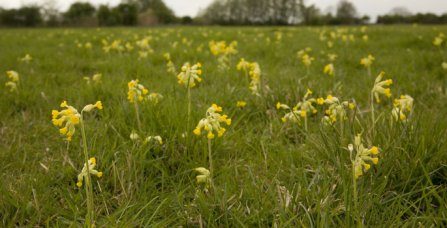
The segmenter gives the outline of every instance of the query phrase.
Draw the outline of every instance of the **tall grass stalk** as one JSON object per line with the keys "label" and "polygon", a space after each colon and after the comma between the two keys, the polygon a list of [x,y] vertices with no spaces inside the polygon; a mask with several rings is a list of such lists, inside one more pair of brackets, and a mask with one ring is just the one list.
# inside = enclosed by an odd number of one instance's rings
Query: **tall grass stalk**
{"label": "tall grass stalk", "polygon": [[84,152],[85,161],[87,173],[86,195],[87,199],[87,212],[86,221],[88,228],[92,227],[92,224],[94,220],[93,198],[92,183],[90,174],[88,153],[87,149],[87,145],[85,133],[85,129],[83,116],[83,112],[82,110],[80,121],[82,136]]}

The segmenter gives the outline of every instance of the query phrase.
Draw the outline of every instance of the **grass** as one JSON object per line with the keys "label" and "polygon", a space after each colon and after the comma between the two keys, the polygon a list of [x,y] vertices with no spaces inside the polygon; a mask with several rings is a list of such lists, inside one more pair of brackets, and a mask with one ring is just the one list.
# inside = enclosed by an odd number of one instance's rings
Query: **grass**
{"label": "grass", "polygon": [[[361,225],[367,227],[443,227],[447,225],[446,108],[446,71],[441,68],[441,63],[447,60],[445,42],[441,47],[442,52],[431,43],[440,32],[447,34],[447,26],[406,26],[372,27],[366,29],[369,40],[365,42],[359,27],[346,27],[347,33],[355,35],[355,41],[344,42],[339,38],[332,40],[327,33],[338,30],[334,27],[230,27],[114,28],[90,29],[3,29],[1,38],[0,72],[4,72],[0,82],[7,83],[6,70],[16,70],[20,75],[19,93],[12,93],[5,87],[1,87],[0,167],[2,175],[0,183],[0,227],[83,227],[87,211],[85,189],[76,187],[77,177],[85,162],[79,125],[71,143],[67,143],[51,121],[51,109],[60,110],[59,104],[64,101],[78,109],[100,100],[105,108],[84,114],[89,156],[96,158],[102,178],[92,177],[95,221],[96,227],[350,227]],[[341,146],[338,122],[327,130],[320,124],[328,105],[315,105],[318,112],[308,118],[308,132],[301,126],[281,122],[285,111],[276,109],[277,101],[292,106],[301,101],[308,88],[313,91],[310,99],[331,95],[355,104],[355,110],[349,111],[342,138],[346,144]],[[214,167],[213,189],[196,183],[197,167],[208,167],[208,147],[206,135],[196,136],[191,132],[213,103],[220,105],[232,121],[223,137],[215,137],[212,141],[212,156]],[[380,147],[379,162],[357,180],[359,222],[355,213],[351,163],[346,145],[352,143],[357,133],[361,133],[365,147]],[[203,80],[191,89],[191,117],[188,129],[188,112],[187,91],[168,70],[162,54],[169,52],[177,70],[186,62],[201,63]],[[135,78],[151,92],[161,93],[165,98],[156,105],[138,105],[142,131],[138,130],[135,108],[127,99],[127,83]],[[381,97],[382,102],[376,105],[375,138],[371,129],[370,94],[375,78],[381,71],[385,71],[384,79],[392,79],[391,98]],[[228,70],[218,70],[217,58],[210,53],[208,46],[210,40],[238,41],[237,56],[230,58]],[[250,62],[258,62],[262,71],[262,91],[258,97],[248,90],[244,72],[235,70],[241,57]],[[414,111],[408,124],[393,123],[390,119],[394,99],[402,94],[411,95],[415,100]],[[101,39],[131,42],[135,49],[129,53],[103,53]],[[152,36],[151,47],[155,51],[146,58],[138,59],[139,48],[134,43],[146,36]],[[146,145],[130,140],[131,131],[136,131],[141,137],[160,135],[164,144],[150,143]],[[309,55],[315,58],[308,70],[295,53],[307,47],[313,48]],[[322,71],[328,62],[327,53],[337,54],[334,76],[327,76]],[[372,77],[368,77],[367,70],[359,61],[370,54],[377,58],[371,67]],[[103,73],[102,84],[86,84],[82,77]],[[82,43],[91,42],[93,49],[77,48],[75,40]],[[34,58],[29,64],[16,60],[28,53]],[[327,40],[321,41],[319,34],[325,28]],[[245,108],[236,107],[237,101],[247,101]],[[183,37],[193,41],[190,46],[181,42]],[[282,41],[276,42],[276,32],[282,32]],[[325,43],[331,39],[335,45],[330,49]]]}

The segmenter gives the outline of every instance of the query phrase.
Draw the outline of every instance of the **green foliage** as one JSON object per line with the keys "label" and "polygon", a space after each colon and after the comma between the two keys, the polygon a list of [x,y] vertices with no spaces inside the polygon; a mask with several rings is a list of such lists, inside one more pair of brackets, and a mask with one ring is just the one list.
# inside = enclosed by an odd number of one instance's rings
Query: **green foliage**
{"label": "green foliage", "polygon": [[166,5],[163,1],[164,0],[135,0],[139,7],[140,11],[141,12],[145,12],[149,9],[151,9],[153,14],[158,18],[159,22],[159,23],[166,24],[173,23],[177,21],[177,19],[173,11],[168,7]]}
{"label": "green foliage", "polygon": [[95,7],[88,2],[76,2],[72,4],[71,4],[68,10],[64,13],[64,17],[69,21],[73,23],[75,23],[83,18],[88,17],[92,17],[96,11]]}
{"label": "green foliage", "polygon": [[0,11],[0,23],[6,26],[14,26],[33,27],[39,25],[42,21],[42,19],[40,11],[40,7],[36,6],[25,6],[18,9],[12,9],[8,10],[4,9]]}
{"label": "green foliage", "polygon": [[[340,130],[332,127],[326,129],[320,124],[328,105],[316,105],[318,112],[308,117],[308,133],[300,126],[281,122],[283,112],[275,107],[278,101],[292,106],[301,101],[308,88],[313,91],[309,98],[325,97],[330,94],[357,105],[348,113],[343,136],[346,144],[353,143],[355,135],[361,132],[364,146],[377,146],[379,162],[357,180],[360,218],[364,227],[446,227],[447,169],[447,135],[445,71],[440,65],[447,60],[445,42],[441,46],[442,53],[431,42],[441,32],[447,34],[447,26],[370,26],[363,34],[359,27],[339,27],[355,37],[354,41],[344,42],[340,38],[320,40],[321,31],[336,32],[335,27],[194,27],[70,29],[3,29],[0,38],[0,64],[2,85],[9,80],[5,71],[14,70],[20,74],[19,93],[10,93],[5,86],[0,86],[0,174],[0,227],[83,227],[86,212],[85,191],[76,186],[77,176],[84,165],[82,150],[87,146],[90,156],[96,158],[98,171],[104,172],[102,177],[93,179],[96,227],[353,227],[360,222],[354,217],[351,164],[346,146],[340,143]],[[232,122],[223,136],[213,139],[214,187],[207,190],[196,182],[196,167],[208,167],[206,135],[197,136],[188,131],[186,89],[172,73],[167,72],[166,61],[162,55],[169,52],[178,72],[184,62],[201,63],[202,81],[191,89],[191,126],[195,126],[213,102],[222,107]],[[51,110],[58,109],[64,100],[79,110],[85,105],[101,100],[104,108],[85,113],[87,144],[83,145],[79,131],[68,144],[51,121]],[[375,138],[370,130],[369,96],[375,77],[367,77],[367,71],[358,61],[369,54],[376,58],[371,68],[374,76],[385,70],[384,79],[392,79],[391,98],[384,98],[376,107]],[[127,101],[128,82],[137,78],[150,92],[162,93],[165,99],[156,105],[141,103],[139,108],[142,131],[138,131],[134,106]],[[251,94],[246,84],[244,72],[235,70],[240,57],[250,62],[258,62],[262,70],[263,88],[259,96]],[[207,45],[210,40],[238,41],[237,55],[230,58],[228,70],[218,71],[217,58],[210,53]],[[393,99],[407,93],[415,99],[414,110],[407,124],[390,120]],[[134,44],[134,51],[103,53],[101,39]],[[165,143],[143,145],[128,138],[134,129],[141,136],[160,135]],[[155,51],[140,59],[135,41],[151,36],[150,46]],[[309,75],[296,51],[311,47],[309,55],[315,59],[309,67]],[[327,53],[337,54],[332,77],[323,73],[324,66],[329,63]],[[83,77],[102,72],[102,83],[86,83]],[[28,53],[34,58],[29,64],[16,60]],[[78,48],[73,40],[83,44],[91,41],[92,49]],[[247,101],[245,108],[236,107],[237,101]],[[326,45],[329,40],[335,43],[331,49]],[[276,41],[277,33],[282,33],[282,40]],[[360,38],[366,34],[369,38],[367,43]]]}
{"label": "green foliage", "polygon": [[125,25],[127,26],[136,25],[138,21],[138,10],[135,4],[122,3],[115,7],[110,8],[106,5],[100,5],[97,12],[97,17],[99,25],[104,26]]}

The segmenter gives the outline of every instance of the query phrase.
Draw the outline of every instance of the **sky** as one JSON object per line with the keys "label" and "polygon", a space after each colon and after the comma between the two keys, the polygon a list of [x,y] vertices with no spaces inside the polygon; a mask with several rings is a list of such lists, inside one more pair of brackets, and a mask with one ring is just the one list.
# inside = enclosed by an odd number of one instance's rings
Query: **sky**
{"label": "sky", "polygon": [[[447,13],[447,0],[348,0],[354,4],[358,12],[359,16],[367,15],[371,17],[373,23],[377,16],[387,13],[393,8],[402,6],[407,8],[411,13],[425,13],[429,12],[437,14]],[[206,8],[213,0],[164,0],[167,6],[174,10],[175,14],[178,16],[196,16],[200,9]],[[88,1],[94,5],[105,4],[112,6],[119,4],[122,0],[51,0],[56,2],[57,8],[61,11],[67,10],[71,3],[78,1]],[[0,6],[7,9],[12,8],[17,8],[21,6],[34,3],[41,4],[49,0],[0,0]],[[338,0],[305,0],[306,5],[315,4],[325,14],[330,8],[334,14]]]}

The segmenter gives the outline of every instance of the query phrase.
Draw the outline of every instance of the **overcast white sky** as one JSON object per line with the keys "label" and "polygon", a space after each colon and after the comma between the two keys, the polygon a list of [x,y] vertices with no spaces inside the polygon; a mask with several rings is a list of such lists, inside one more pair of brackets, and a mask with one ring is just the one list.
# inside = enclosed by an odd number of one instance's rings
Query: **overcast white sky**
{"label": "overcast white sky", "polygon": [[[376,15],[387,13],[393,8],[399,6],[403,6],[409,9],[411,13],[423,12],[421,13],[431,12],[439,15],[447,12],[447,0],[348,0],[354,4],[358,12],[361,16],[365,15],[369,15],[374,23]],[[214,0],[163,0],[171,9],[173,9],[177,16],[185,16],[187,15],[195,17],[200,8],[205,8]],[[41,4],[48,0],[0,0],[0,7],[7,8],[16,8],[24,5],[34,3]],[[314,4],[320,8],[324,12],[331,7],[334,9],[339,0],[306,0],[306,5]],[[112,6],[119,4],[122,0],[81,0],[79,1],[87,1],[95,5],[104,4],[108,4]],[[54,0],[60,11],[65,11],[70,5],[70,4],[79,0],[58,0]]]}

